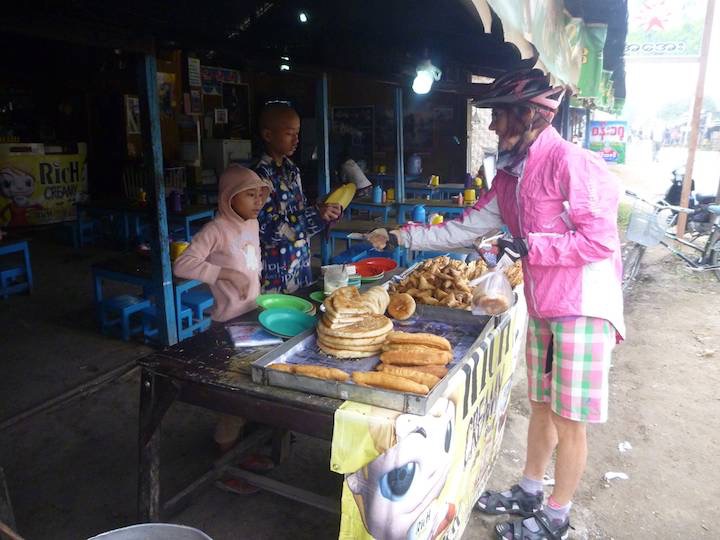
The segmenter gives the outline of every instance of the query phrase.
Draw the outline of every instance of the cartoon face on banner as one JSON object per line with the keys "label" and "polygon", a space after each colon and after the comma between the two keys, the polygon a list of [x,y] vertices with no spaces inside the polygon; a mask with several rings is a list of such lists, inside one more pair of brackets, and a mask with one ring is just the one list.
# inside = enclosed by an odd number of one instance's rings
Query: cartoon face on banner
{"label": "cartoon face on banner", "polygon": [[397,443],[363,468],[347,477],[347,483],[360,509],[367,530],[376,540],[425,539],[435,538],[449,526],[455,516],[455,506],[437,499],[445,484],[450,470],[452,442],[455,435],[455,418],[456,408],[453,401],[443,398],[438,401],[427,416],[400,414],[395,421]]}
{"label": "cartoon face on banner", "polygon": [[[0,209],[0,223],[6,222],[9,227],[19,227],[29,225],[28,216],[28,211],[35,209],[42,209],[41,205],[33,204],[32,198],[35,188],[35,179],[31,174],[17,168],[11,167],[3,167],[0,171],[0,194],[8,200],[8,203]],[[5,217],[9,213],[9,219]]]}

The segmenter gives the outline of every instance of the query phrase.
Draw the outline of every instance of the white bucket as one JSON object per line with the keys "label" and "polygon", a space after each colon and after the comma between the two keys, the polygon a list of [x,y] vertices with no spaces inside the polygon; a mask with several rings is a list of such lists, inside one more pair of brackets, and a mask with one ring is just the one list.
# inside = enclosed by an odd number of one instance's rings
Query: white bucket
{"label": "white bucket", "polygon": [[213,539],[198,529],[181,525],[160,523],[146,523],[131,526],[106,532],[88,539],[89,540],[211,540]]}

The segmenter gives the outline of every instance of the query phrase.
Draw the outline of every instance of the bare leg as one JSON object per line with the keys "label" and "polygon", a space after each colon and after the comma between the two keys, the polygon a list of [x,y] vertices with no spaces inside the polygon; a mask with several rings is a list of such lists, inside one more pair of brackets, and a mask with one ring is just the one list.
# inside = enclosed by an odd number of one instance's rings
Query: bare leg
{"label": "bare leg", "polygon": [[531,416],[528,431],[528,436],[526,460],[524,475],[532,479],[541,480],[544,475],[558,441],[558,432],[553,419],[556,415],[552,412],[549,403],[530,401],[531,407]]}
{"label": "bare leg", "polygon": [[578,486],[586,465],[587,454],[586,423],[565,419],[551,412],[551,418],[557,432],[558,442],[555,471],[555,486],[551,496],[558,505],[565,505],[570,502]]}

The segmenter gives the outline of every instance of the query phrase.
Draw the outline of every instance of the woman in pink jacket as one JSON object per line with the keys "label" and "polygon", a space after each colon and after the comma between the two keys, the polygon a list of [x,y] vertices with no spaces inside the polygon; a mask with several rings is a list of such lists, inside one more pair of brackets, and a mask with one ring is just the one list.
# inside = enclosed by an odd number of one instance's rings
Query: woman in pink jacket
{"label": "woman in pink jacket", "polygon": [[[524,517],[497,525],[497,538],[514,539],[566,538],[571,500],[584,471],[587,455],[586,424],[607,421],[608,377],[612,348],[624,334],[620,247],[616,222],[621,186],[599,157],[564,140],[550,124],[565,92],[562,87],[553,87],[540,70],[524,70],[500,76],[476,105],[492,107],[492,128],[499,136],[498,172],[489,192],[459,218],[434,226],[412,225],[390,232],[390,242],[415,250],[443,250],[471,246],[478,237],[505,224],[513,238],[499,241],[500,250],[522,259],[529,319],[526,356],[531,414],[528,435],[527,455],[523,478],[505,492],[483,492],[476,506],[482,511],[493,514],[516,513]],[[555,488],[543,507],[543,476],[556,447]],[[375,247],[384,247],[386,235],[371,235]]]}

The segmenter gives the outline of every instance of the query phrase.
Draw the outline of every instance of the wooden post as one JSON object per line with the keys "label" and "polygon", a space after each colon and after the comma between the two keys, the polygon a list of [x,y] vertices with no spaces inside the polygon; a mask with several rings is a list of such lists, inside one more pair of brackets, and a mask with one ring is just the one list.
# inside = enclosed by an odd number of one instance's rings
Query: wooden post
{"label": "wooden post", "polygon": [[404,163],[404,153],[403,98],[403,91],[402,87],[395,88],[395,111],[396,133],[396,165],[395,188],[395,200],[398,202],[405,202],[405,186]]}
{"label": "wooden post", "polygon": [[328,84],[328,77],[326,73],[323,73],[321,79],[317,81],[316,100],[317,134],[318,179],[318,193],[320,197],[327,195],[330,190],[329,140],[329,107]]}
{"label": "wooden post", "polygon": [[[707,67],[715,4],[715,0],[707,0],[707,4],[698,76],[690,132],[688,154],[680,201],[681,206],[688,207],[693,175],[693,169],[698,142],[699,132],[699,124],[704,94],[705,79]],[[681,212],[678,216],[677,229],[677,235],[681,237],[684,235],[687,221],[687,215]]]}
{"label": "wooden post", "polygon": [[162,145],[157,85],[157,67],[154,53],[146,53],[139,59],[138,76],[144,157],[144,161],[151,171],[151,176],[146,182],[146,189],[151,218],[151,251],[154,289],[156,293],[158,312],[158,323],[162,341],[166,346],[177,343],[177,327],[171,266],[169,254],[169,241],[165,195]]}
{"label": "wooden post", "polygon": [[[330,191],[329,139],[329,107],[328,78],[327,73],[323,73],[321,78],[317,81],[316,94],[316,125],[318,172],[318,195],[320,199],[324,198]],[[330,237],[330,232],[327,228],[323,234],[323,240],[321,244],[321,260],[323,265],[329,264],[334,242]]]}

